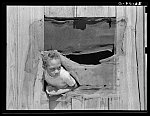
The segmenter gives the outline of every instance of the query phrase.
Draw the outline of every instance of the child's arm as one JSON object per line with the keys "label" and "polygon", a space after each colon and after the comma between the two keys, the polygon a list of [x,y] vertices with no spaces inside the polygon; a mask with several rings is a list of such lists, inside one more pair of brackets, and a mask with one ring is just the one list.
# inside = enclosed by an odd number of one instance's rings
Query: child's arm
{"label": "child's arm", "polygon": [[68,84],[70,87],[74,87],[76,85],[76,81],[74,79],[70,74],[69,72],[63,69],[62,70],[60,74],[60,75],[64,82]]}
{"label": "child's arm", "polygon": [[71,90],[72,89],[60,89],[56,91],[54,91],[54,90],[50,92],[46,90],[49,95],[57,95],[65,93]]}

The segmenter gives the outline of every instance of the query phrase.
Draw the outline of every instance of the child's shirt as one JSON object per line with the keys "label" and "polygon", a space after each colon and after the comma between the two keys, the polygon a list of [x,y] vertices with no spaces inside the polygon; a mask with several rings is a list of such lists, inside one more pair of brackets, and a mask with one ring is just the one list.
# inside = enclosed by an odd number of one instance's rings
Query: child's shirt
{"label": "child's shirt", "polygon": [[[60,76],[54,78],[57,78],[61,78],[64,82],[70,86],[74,86],[76,82],[73,78],[72,76],[71,78],[71,76],[68,71],[67,71],[62,67],[61,66],[60,72]],[[50,76],[47,72],[46,70],[46,75],[44,75],[50,77],[48,78],[53,78],[53,77]]]}

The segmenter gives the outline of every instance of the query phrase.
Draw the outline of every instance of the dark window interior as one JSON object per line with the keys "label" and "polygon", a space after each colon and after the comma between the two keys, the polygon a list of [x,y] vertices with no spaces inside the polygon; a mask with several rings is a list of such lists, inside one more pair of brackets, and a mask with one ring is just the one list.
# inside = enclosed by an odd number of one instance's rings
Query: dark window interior
{"label": "dark window interior", "polygon": [[99,60],[100,61],[102,59],[103,59],[113,56],[111,55],[115,55],[114,54],[113,50],[112,52],[107,50],[108,51],[103,51],[94,53],[86,54],[77,55],[69,54],[71,55],[66,55],[66,57],[80,64],[81,64],[92,65],[90,64],[95,65],[100,64]]}

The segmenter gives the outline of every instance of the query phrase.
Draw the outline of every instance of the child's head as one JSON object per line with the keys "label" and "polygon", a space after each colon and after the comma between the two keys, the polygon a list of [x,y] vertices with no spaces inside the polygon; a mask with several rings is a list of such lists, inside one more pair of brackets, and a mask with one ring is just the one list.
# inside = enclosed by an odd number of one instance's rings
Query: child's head
{"label": "child's head", "polygon": [[60,74],[61,64],[61,60],[59,54],[54,51],[49,51],[49,54],[48,52],[47,57],[45,61],[45,68],[50,75],[54,77],[59,75]]}

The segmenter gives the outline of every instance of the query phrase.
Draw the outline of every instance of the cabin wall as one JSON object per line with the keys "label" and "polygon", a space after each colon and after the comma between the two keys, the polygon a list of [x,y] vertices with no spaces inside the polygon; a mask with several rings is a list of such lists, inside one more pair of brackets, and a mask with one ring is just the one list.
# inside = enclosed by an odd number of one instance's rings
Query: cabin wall
{"label": "cabin wall", "polygon": [[120,85],[121,89],[120,90],[121,94],[125,97],[127,97],[123,99],[128,102],[126,102],[127,109],[134,110],[144,110],[144,106],[145,102],[144,103],[145,96],[144,98],[144,93],[143,89],[145,88],[145,84],[144,83],[145,77],[143,72],[144,70],[144,60],[143,62],[144,56],[144,39],[143,30],[144,26],[143,23],[144,11],[144,7],[142,6],[129,6],[119,7],[118,5],[117,10],[117,16],[118,20],[121,18],[125,18],[127,22],[127,25],[125,33],[123,40],[123,48],[124,54],[123,56],[119,55],[120,69]]}
{"label": "cabin wall", "polygon": [[[42,84],[37,80],[36,73],[38,69],[36,68],[32,71],[30,70],[38,64],[37,62],[38,53],[36,52],[44,49],[44,37],[43,33],[44,29],[42,25],[43,23],[37,21],[44,21],[44,15],[47,17],[116,17],[117,21],[118,22],[122,19],[126,22],[125,33],[120,32],[121,24],[122,23],[117,23],[116,36],[116,55],[117,53],[116,61],[117,65],[116,69],[118,86],[116,95],[121,97],[121,104],[120,109],[139,110],[145,110],[147,102],[146,93],[147,87],[146,89],[147,77],[143,74],[147,71],[144,70],[145,64],[144,51],[143,49],[145,44],[144,41],[144,37],[145,30],[143,21],[144,21],[144,6],[99,6],[95,7],[83,6],[56,7],[52,6],[43,6],[37,7],[29,6],[8,6],[7,9],[7,80],[6,109],[38,109],[43,108],[48,109],[47,105],[42,107],[41,104],[41,97],[35,97],[35,95],[39,95],[44,94],[40,89]],[[79,106],[80,102],[76,100],[72,99],[70,103],[69,108],[75,108]],[[93,105],[89,107],[100,107],[100,104],[95,104],[98,102],[93,102]],[[98,99],[93,99],[93,101],[100,100],[100,95]],[[91,101],[86,101],[85,104],[91,103]],[[119,108],[114,108],[112,104],[112,109],[117,109]],[[103,107],[99,109],[104,109]],[[83,109],[85,108],[81,106]]]}
{"label": "cabin wall", "polygon": [[[28,6],[7,6],[7,91],[6,98],[7,96],[6,105],[6,109],[34,109],[33,104],[33,98],[34,80],[33,76],[35,76],[29,72],[25,71],[25,66],[28,54],[29,49],[31,42],[31,36],[29,29],[31,24],[36,21],[40,20],[44,21],[44,8],[42,7]],[[41,46],[41,50],[42,49],[44,48],[44,39],[42,38],[41,44],[42,45],[43,42],[43,48]],[[29,58],[32,59],[32,58],[33,57]]]}

